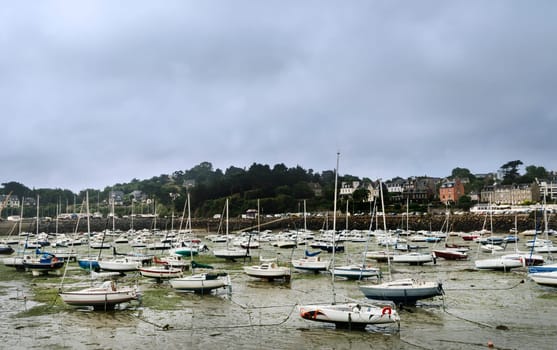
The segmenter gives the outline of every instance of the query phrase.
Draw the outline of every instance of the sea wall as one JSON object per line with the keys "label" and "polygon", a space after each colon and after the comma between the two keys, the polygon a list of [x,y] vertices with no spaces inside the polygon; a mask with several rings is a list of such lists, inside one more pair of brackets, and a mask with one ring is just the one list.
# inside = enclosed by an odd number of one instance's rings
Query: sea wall
{"label": "sea wall", "polygon": [[[519,232],[544,225],[536,214],[506,215],[495,215],[491,217],[484,215],[467,213],[460,215],[453,215],[449,217],[449,231],[466,232],[493,228],[494,232],[507,233],[516,226]],[[410,230],[440,230],[447,231],[446,223],[447,219],[445,215],[423,215],[409,216],[408,221],[404,215],[389,215],[385,217],[387,229],[404,229],[408,226]],[[278,218],[260,218],[259,225],[261,229],[280,230],[289,229],[293,230],[305,227],[314,231],[333,228],[333,221],[330,216],[327,220],[323,217],[307,217],[305,224],[302,217],[285,217]],[[174,223],[170,219],[164,218],[155,220],[150,218],[134,219],[133,223],[129,218],[119,218],[114,221],[114,228],[119,230],[126,231],[133,227],[135,230],[150,229],[156,228],[162,230],[185,228],[185,222],[175,218]],[[38,232],[54,233],[59,232],[71,233],[76,232],[87,232],[87,222],[83,220],[61,220],[57,222],[53,221],[44,221],[39,224]],[[336,226],[338,230],[347,229],[369,230],[370,226],[370,216],[352,216],[347,219],[344,215],[336,218]],[[192,228],[198,232],[218,232],[225,232],[225,224],[217,219],[195,218],[192,221]],[[244,230],[254,230],[259,226],[256,219],[247,219],[233,218],[228,221],[229,232]],[[112,231],[113,225],[112,219],[92,219],[90,223],[91,232],[98,232],[107,229]],[[0,235],[18,235],[20,224],[3,220],[0,224]],[[26,232],[37,232],[36,222],[32,220],[22,222],[21,231]],[[373,221],[372,228],[383,228],[383,217]],[[556,229],[557,225],[549,217],[548,228]]]}

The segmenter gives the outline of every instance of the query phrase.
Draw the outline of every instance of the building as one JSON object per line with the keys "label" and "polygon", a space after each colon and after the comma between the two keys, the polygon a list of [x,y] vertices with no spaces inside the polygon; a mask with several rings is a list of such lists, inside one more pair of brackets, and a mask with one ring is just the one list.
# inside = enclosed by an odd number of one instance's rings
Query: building
{"label": "building", "polygon": [[439,197],[441,202],[445,204],[450,203],[455,203],[465,194],[464,185],[458,177],[453,180],[447,180],[442,183],[439,190]]}
{"label": "building", "polygon": [[423,176],[425,177],[412,177],[407,180],[404,185],[402,196],[404,200],[409,200],[415,202],[420,202],[424,203],[428,202],[432,200],[436,197],[436,184],[441,180],[435,178],[429,177]]}
{"label": "building", "polygon": [[545,195],[546,196],[546,200],[556,200],[557,198],[557,182],[553,181],[542,180],[539,184],[540,192],[541,195]]}
{"label": "building", "polygon": [[354,191],[360,187],[360,182],[358,181],[351,181],[349,182],[341,182],[341,185],[339,193],[340,196],[351,196],[354,192]]}
{"label": "building", "polygon": [[115,205],[123,205],[124,201],[124,192],[119,190],[114,190],[109,192],[109,204],[115,203],[113,204]]}
{"label": "building", "polygon": [[527,203],[535,203],[540,201],[540,187],[535,183],[530,184],[499,185],[486,186],[482,189],[480,197],[481,201],[485,203],[491,202],[492,204],[499,205],[503,204],[510,205],[517,205]]}

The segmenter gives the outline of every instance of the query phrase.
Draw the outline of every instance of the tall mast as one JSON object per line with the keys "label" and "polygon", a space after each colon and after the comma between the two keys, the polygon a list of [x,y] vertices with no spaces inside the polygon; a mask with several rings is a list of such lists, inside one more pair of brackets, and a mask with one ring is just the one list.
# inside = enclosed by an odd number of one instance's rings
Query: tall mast
{"label": "tall mast", "polygon": [[332,268],[331,273],[332,279],[332,283],[333,303],[336,303],[336,294],[334,286],[334,282],[335,276],[334,272],[335,262],[335,256],[336,246],[335,242],[336,236],[336,222],[337,200],[338,177],[339,159],[341,153],[337,152],[337,157],[335,173],[334,201],[333,210],[333,228],[332,251]]}

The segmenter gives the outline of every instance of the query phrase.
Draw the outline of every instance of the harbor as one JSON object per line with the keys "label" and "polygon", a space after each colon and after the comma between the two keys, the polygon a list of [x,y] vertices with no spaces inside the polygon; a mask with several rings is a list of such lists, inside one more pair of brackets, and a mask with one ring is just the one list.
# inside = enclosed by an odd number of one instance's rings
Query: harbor
{"label": "harbor", "polygon": [[[385,280],[407,278],[442,282],[444,295],[420,301],[414,306],[396,307],[401,324],[388,326],[369,326],[363,331],[336,328],[333,324],[311,322],[300,317],[297,307],[301,304],[352,301],[368,303],[358,286],[378,283],[377,279],[354,281],[337,277],[333,280],[330,272],[308,273],[293,269],[290,280],[265,281],[246,275],[242,267],[256,264],[260,257],[276,257],[279,265],[290,266],[290,260],[303,256],[306,247],[301,245],[288,249],[282,249],[262,241],[258,249],[252,249],[252,260],[227,261],[213,257],[212,250],[222,248],[223,243],[214,243],[200,235],[201,241],[207,244],[209,250],[194,257],[196,261],[212,265],[215,271],[227,271],[232,285],[204,294],[176,292],[166,280],[159,283],[133,272],[117,279],[120,284],[138,283],[141,294],[140,300],[128,303],[113,311],[94,311],[66,306],[57,294],[63,280],[61,273],[36,276],[0,264],[0,293],[3,331],[0,339],[6,347],[19,348],[126,349],[130,348],[193,349],[229,347],[247,349],[279,348],[283,349],[310,348],[337,349],[479,349],[489,347],[500,349],[552,349],[557,339],[553,330],[557,328],[557,288],[537,285],[528,276],[525,267],[504,271],[488,271],[475,269],[474,261],[493,255],[479,250],[477,242],[470,242],[469,259],[452,261],[439,258],[434,262],[417,265],[387,263],[366,259],[366,263],[379,267]],[[363,250],[385,249],[372,237],[365,242],[345,240],[345,252],[335,254],[335,265],[361,263]],[[89,274],[70,261],[64,273],[76,284],[88,284]],[[114,244],[119,252],[132,251],[128,244]],[[426,251],[436,247],[430,243],[421,243]],[[88,248],[83,246],[75,248],[79,254],[84,254]],[[453,242],[466,243],[461,237],[452,237]],[[321,257],[332,258],[332,253],[322,252]],[[519,246],[524,247],[524,235]],[[103,250],[102,255],[112,254]]]}

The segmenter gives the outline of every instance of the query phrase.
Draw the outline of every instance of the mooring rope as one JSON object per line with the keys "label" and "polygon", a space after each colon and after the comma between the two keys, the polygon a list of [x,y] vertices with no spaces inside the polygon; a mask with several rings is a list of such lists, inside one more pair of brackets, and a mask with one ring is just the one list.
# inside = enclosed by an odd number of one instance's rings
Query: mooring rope
{"label": "mooring rope", "polygon": [[[287,305],[292,307],[286,317],[278,322],[261,324],[255,324],[251,323],[251,316],[249,320],[250,324],[237,325],[215,326],[214,325],[210,326],[196,327],[178,328],[168,325],[170,324],[161,325],[146,319],[139,314],[134,316],[141,321],[154,326],[164,331],[172,330],[179,331],[193,331],[204,330],[227,329],[247,328],[256,327],[272,327],[279,326],[287,322],[290,318],[296,307],[296,303],[295,305]],[[247,309],[250,310],[266,307],[252,307]],[[237,305],[241,307],[241,304],[234,303]],[[270,306],[266,308],[274,307]],[[282,305],[277,307],[283,307]]]}
{"label": "mooring rope", "polygon": [[473,287],[469,288],[444,288],[445,291],[458,291],[469,290],[473,291],[478,290],[508,290],[513,289],[517,287],[521,284],[525,283],[525,280],[523,279],[519,281],[516,284],[509,287],[493,288],[477,288]]}

